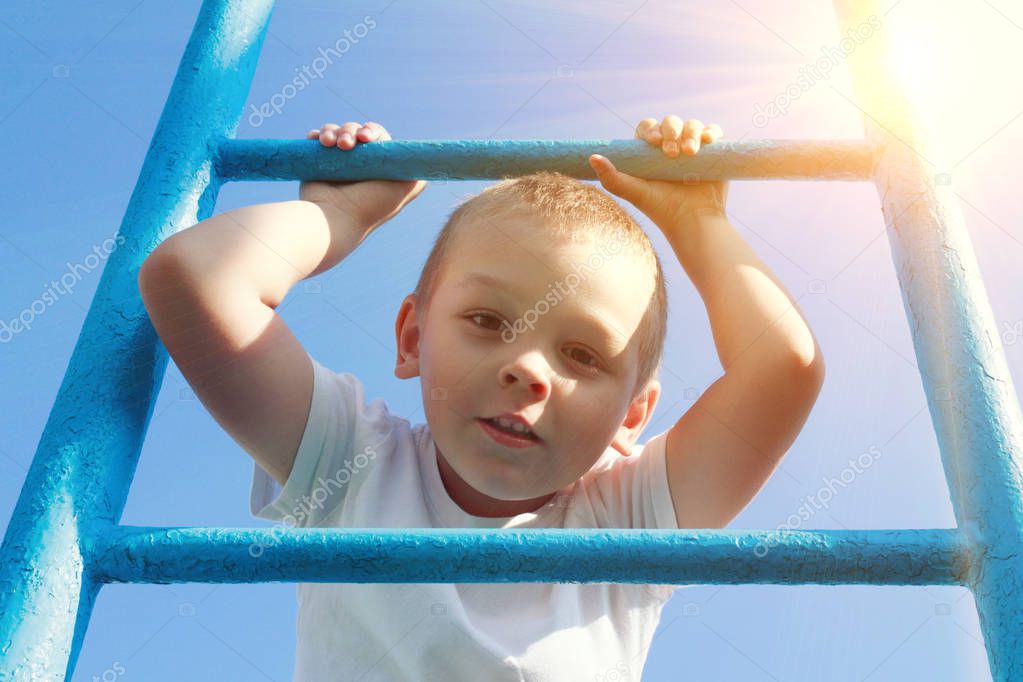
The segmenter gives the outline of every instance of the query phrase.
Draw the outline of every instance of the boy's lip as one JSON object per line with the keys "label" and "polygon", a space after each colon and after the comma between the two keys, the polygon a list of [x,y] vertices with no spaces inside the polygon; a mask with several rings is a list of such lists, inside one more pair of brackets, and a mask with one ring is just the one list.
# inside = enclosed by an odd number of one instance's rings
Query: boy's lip
{"label": "boy's lip", "polygon": [[520,415],[512,413],[503,413],[503,414],[487,418],[490,419],[503,419],[520,423],[528,428],[535,433],[533,426],[527,419]]}
{"label": "boy's lip", "polygon": [[534,446],[541,443],[542,439],[534,433],[532,438],[524,435],[515,436],[499,429],[491,424],[487,418],[477,418],[476,420],[484,431],[496,442],[507,447],[522,448]]}
{"label": "boy's lip", "polygon": [[484,417],[483,420],[490,419],[504,419],[519,423],[528,428],[534,439],[538,442],[543,440],[536,430],[533,423],[531,422],[521,414],[507,412],[491,417]]}

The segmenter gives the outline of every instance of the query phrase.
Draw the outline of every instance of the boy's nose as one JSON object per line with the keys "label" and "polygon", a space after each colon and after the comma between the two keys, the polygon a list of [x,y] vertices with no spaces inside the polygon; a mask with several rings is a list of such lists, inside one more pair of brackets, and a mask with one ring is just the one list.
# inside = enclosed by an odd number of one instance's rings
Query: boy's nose
{"label": "boy's nose", "polygon": [[500,371],[500,381],[503,387],[519,384],[527,388],[538,398],[545,398],[549,392],[549,381],[543,368],[544,362],[538,358],[520,357],[504,366]]}

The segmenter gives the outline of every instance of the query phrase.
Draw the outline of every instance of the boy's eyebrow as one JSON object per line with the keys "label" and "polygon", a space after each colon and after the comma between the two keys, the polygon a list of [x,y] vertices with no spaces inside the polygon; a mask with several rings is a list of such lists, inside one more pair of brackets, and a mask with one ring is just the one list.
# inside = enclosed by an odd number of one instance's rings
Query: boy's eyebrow
{"label": "boy's eyebrow", "polygon": [[[581,321],[596,331],[602,342],[616,354],[622,351],[621,334],[613,331],[604,324],[599,317],[581,312],[578,317]],[[506,291],[510,289],[507,283],[488,274],[480,272],[472,272],[465,277],[457,284],[458,288],[467,288],[475,284]]]}
{"label": "boy's eyebrow", "polygon": [[475,284],[483,286],[506,290],[512,290],[508,283],[505,282],[485,273],[478,272],[474,272],[468,274],[457,286],[460,288],[465,288]]}

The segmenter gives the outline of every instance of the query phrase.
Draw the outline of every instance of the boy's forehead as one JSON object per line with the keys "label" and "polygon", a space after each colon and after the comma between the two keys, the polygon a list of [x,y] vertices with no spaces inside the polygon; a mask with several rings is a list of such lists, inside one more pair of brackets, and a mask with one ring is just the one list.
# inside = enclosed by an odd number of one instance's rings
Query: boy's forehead
{"label": "boy's forehead", "polygon": [[498,212],[490,216],[478,216],[459,225],[455,232],[451,250],[483,252],[505,249],[512,245],[524,248],[535,249],[537,245],[562,241],[565,237],[558,237],[542,217],[520,210]]}
{"label": "boy's forehead", "polygon": [[526,216],[520,221],[506,219],[491,226],[472,225],[454,240],[442,266],[446,284],[460,289],[475,285],[494,287],[520,294],[543,294],[550,286],[557,286],[563,291],[568,287],[574,296],[604,298],[626,297],[628,305],[635,306],[636,296],[649,295],[653,289],[653,278],[648,264],[629,248],[623,248],[619,243],[602,241],[594,235],[554,233],[535,216]]}
{"label": "boy's forehead", "polygon": [[[534,269],[539,266],[552,274],[572,262],[589,260],[591,255],[599,251],[600,241],[597,236],[584,230],[568,231],[555,229],[541,217],[520,211],[498,215],[486,220],[480,219],[461,225],[454,236],[447,259],[453,263],[471,264],[482,262],[490,262],[519,266],[516,271],[535,276]],[[625,256],[619,247],[616,260],[622,260]]]}

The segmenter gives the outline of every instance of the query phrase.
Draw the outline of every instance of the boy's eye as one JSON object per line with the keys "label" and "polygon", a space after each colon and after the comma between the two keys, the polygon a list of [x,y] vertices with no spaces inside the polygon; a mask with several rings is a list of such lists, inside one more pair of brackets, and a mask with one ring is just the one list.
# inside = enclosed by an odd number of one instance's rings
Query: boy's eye
{"label": "boy's eye", "polygon": [[[475,313],[469,316],[469,317],[473,322],[477,326],[496,331],[502,327],[501,321],[495,316],[483,313]],[[495,321],[497,325],[493,327],[475,322],[478,318]]]}
{"label": "boy's eye", "polygon": [[[473,313],[467,317],[475,326],[493,331],[497,331],[505,328],[505,323],[499,318],[493,315],[486,313]],[[598,358],[584,349],[576,347],[569,349],[568,354],[577,362],[585,366],[589,369],[597,369],[600,367]],[[477,320],[489,320],[495,326],[490,326],[490,324],[477,322]]]}
{"label": "boy's eye", "polygon": [[[596,357],[581,348],[574,348],[569,351],[570,354],[576,351],[581,353],[583,360],[578,355],[574,356],[574,359],[591,368],[597,368],[599,364]],[[593,362],[588,362],[585,358],[589,358]]]}

